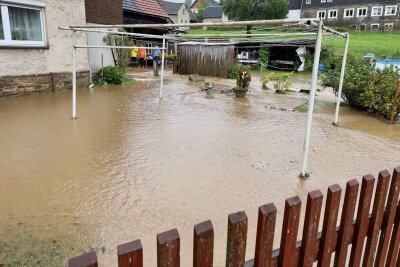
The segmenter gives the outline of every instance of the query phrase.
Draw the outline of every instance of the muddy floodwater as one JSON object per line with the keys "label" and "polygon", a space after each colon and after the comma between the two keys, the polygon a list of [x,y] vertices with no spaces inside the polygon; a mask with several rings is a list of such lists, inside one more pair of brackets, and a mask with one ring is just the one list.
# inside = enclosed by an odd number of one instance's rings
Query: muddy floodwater
{"label": "muddy floodwater", "polygon": [[[220,94],[218,90],[232,87],[235,81],[210,78],[218,89],[209,95],[199,89],[202,84],[189,82],[185,76],[174,76],[168,71],[166,76],[163,100],[159,101],[159,81],[145,72],[134,74],[138,81],[132,84],[78,90],[78,120],[71,120],[71,94],[69,90],[53,93],[0,100],[0,263],[9,266],[65,266],[68,258],[92,250],[97,251],[100,266],[117,266],[116,245],[141,238],[144,248],[145,266],[156,266],[156,234],[176,227],[180,233],[182,266],[191,266],[193,225],[208,219],[212,220],[215,230],[215,266],[223,266],[226,247],[227,214],[244,210],[250,218],[246,259],[253,259],[258,206],[274,201],[278,209],[277,229],[281,228],[284,200],[298,194],[303,202],[303,216],[307,192],[318,189],[325,193],[328,186],[337,183],[344,189],[346,181],[370,173],[376,175],[382,169],[391,169],[400,164],[400,125],[389,125],[367,114],[344,107],[341,113],[341,127],[332,126],[335,99],[331,92],[325,91],[318,93],[312,134],[308,171],[312,174],[308,180],[299,180],[306,114],[291,110],[307,101],[308,96],[301,94],[276,95],[271,91],[263,90],[256,77],[246,98],[237,100],[232,93]],[[279,245],[279,233],[275,238],[275,248]]]}

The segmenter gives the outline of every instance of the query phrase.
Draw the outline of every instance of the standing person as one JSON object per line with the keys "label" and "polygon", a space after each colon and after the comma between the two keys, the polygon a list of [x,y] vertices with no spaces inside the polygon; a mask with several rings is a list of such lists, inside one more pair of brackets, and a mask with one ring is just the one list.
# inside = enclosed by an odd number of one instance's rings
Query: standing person
{"label": "standing person", "polygon": [[135,48],[131,50],[131,60],[133,65],[135,65],[137,63],[138,49],[139,48]]}
{"label": "standing person", "polygon": [[154,76],[158,76],[158,68],[161,64],[161,60],[159,59],[160,57],[161,51],[158,46],[156,46],[154,51],[153,54],[153,58],[154,72]]}
{"label": "standing person", "polygon": [[142,48],[140,48],[139,51],[139,68],[145,68],[145,61],[147,57],[146,49]]}

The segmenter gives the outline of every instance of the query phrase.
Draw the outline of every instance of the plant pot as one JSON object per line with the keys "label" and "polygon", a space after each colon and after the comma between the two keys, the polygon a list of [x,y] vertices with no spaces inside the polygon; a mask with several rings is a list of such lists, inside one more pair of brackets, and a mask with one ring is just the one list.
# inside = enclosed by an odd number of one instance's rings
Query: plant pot
{"label": "plant pot", "polygon": [[244,97],[248,91],[248,88],[234,88],[232,89],[234,93],[236,96],[237,97]]}

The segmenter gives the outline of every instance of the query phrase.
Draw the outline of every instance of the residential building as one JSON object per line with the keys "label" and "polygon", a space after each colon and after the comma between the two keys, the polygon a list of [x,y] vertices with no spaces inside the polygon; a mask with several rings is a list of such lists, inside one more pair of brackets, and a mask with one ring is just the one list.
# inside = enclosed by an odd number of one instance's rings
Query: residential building
{"label": "residential building", "polygon": [[[169,16],[173,23],[191,23],[192,20],[194,16],[192,12],[189,7],[185,4],[183,3],[179,3],[164,1],[160,1],[161,5]],[[180,28],[183,30],[189,29],[187,28]],[[193,17],[190,16],[192,15]]]}
{"label": "residential building", "polygon": [[[13,96],[48,91],[71,86],[72,56],[72,32],[59,30],[60,26],[66,27],[70,25],[86,25],[85,10],[85,2],[81,0],[58,1],[48,0],[0,0],[0,97]],[[88,50],[78,49],[77,60],[78,84],[88,84]],[[77,43],[86,45],[87,41],[86,33],[77,33]]]}
{"label": "residential building", "polygon": [[198,13],[199,8],[203,7],[201,6],[207,7],[216,6],[220,6],[220,3],[214,0],[195,0],[191,6],[191,9],[194,13]]}
{"label": "residential building", "polygon": [[355,0],[351,1],[345,0],[291,0],[289,14],[288,18],[295,18],[295,14],[300,13],[300,18],[319,18],[323,19],[325,24],[335,26],[349,26],[356,29],[367,30],[392,30],[400,27],[400,14],[399,10],[400,0]]}

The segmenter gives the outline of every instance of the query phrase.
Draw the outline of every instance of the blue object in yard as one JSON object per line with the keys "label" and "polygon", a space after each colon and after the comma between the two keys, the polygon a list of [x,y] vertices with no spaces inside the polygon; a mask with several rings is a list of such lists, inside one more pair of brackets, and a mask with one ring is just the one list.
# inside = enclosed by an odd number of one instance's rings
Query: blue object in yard
{"label": "blue object in yard", "polygon": [[324,63],[320,63],[318,68],[318,72],[319,74],[323,73],[325,68]]}

